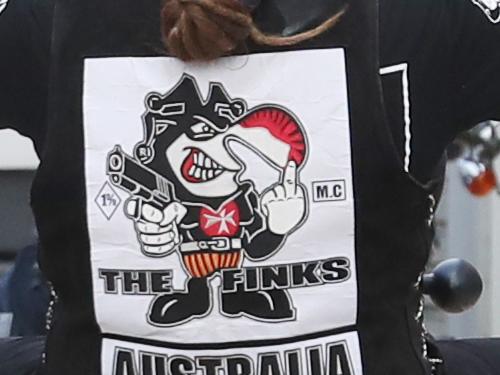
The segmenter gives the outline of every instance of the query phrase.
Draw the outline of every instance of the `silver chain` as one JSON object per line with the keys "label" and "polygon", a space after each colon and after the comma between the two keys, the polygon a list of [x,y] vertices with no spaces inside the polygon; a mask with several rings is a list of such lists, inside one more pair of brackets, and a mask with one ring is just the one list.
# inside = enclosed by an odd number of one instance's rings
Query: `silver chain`
{"label": "silver chain", "polygon": [[58,297],[56,292],[52,284],[49,284],[50,292],[50,300],[48,308],[46,315],[46,322],[45,327],[48,333],[51,330],[53,322],[55,306],[56,305],[58,301]]}
{"label": "silver chain", "polygon": [[[420,324],[421,328],[421,336],[422,354],[424,358],[429,364],[431,367],[431,375],[437,375],[437,366],[443,363],[442,359],[438,358],[433,358],[429,356],[428,347],[428,338],[429,334],[425,325],[424,319],[425,301],[423,293],[420,298],[417,312],[415,316],[415,320]],[[419,289],[423,279],[423,274],[421,274],[416,284],[417,289]]]}
{"label": "silver chain", "polygon": [[[47,332],[47,335],[51,330],[53,325],[54,317],[55,307],[58,301],[58,297],[56,292],[55,289],[51,283],[49,283],[50,297],[50,299],[48,307],[46,314],[45,328]],[[42,363],[45,364],[46,360],[46,351],[45,349],[42,355]]]}
{"label": "silver chain", "polygon": [[433,194],[428,195],[430,202],[429,212],[429,216],[427,222],[428,226],[431,227],[434,220],[435,215],[435,211],[437,204],[436,199]]}

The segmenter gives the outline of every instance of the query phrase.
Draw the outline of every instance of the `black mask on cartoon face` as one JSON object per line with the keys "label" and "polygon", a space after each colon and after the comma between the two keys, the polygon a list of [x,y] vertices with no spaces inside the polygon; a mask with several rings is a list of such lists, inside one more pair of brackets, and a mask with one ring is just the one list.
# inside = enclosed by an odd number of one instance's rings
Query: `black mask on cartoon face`
{"label": "black mask on cartoon face", "polygon": [[[150,94],[146,100],[148,110],[144,116],[145,132],[145,140],[136,147],[136,157],[143,163],[173,182],[188,194],[200,197],[222,197],[231,195],[238,191],[241,182],[239,178],[246,166],[229,146],[235,141],[251,149],[257,154],[272,163],[280,170],[286,165],[291,151],[291,142],[301,142],[302,133],[295,121],[283,110],[263,105],[248,111],[246,103],[240,99],[231,99],[220,83],[211,83],[206,101],[201,94],[193,77],[184,75],[177,85],[164,96],[156,93]],[[253,125],[245,124],[250,115],[256,121]],[[272,130],[266,126],[272,127],[274,123],[277,127]]]}

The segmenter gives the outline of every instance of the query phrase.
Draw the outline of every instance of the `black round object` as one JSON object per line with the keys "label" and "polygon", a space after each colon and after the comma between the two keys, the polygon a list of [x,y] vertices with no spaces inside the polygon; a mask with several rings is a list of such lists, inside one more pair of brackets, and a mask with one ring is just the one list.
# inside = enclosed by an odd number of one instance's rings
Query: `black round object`
{"label": "black round object", "polygon": [[429,295],[436,305],[447,312],[452,313],[458,313],[466,311],[475,305],[482,294],[483,284],[480,274],[474,266],[465,260],[457,259],[450,259],[441,263],[434,269],[432,273],[424,276],[423,283],[423,292]]}

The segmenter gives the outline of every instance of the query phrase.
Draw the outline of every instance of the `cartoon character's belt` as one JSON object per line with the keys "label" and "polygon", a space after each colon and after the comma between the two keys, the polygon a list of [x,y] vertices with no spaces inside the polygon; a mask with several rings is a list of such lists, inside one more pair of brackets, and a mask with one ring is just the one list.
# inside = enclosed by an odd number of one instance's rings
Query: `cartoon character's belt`
{"label": "cartoon character's belt", "polygon": [[218,237],[210,240],[206,240],[190,242],[183,243],[181,246],[181,252],[188,252],[211,251],[227,251],[242,250],[242,243],[241,239],[237,238]]}

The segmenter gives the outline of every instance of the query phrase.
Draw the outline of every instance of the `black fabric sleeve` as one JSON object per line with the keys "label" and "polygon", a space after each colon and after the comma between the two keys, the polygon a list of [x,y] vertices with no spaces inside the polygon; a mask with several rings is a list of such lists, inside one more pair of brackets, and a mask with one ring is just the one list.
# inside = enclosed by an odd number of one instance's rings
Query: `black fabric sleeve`
{"label": "black fabric sleeve", "polygon": [[406,71],[400,68],[393,74],[385,74],[381,70],[381,75],[386,113],[402,163],[409,161],[408,172],[422,182],[435,179],[442,175],[445,149],[457,134],[455,116],[453,109],[452,84],[453,80],[452,63],[453,37],[456,26],[451,11],[456,3],[470,0],[380,0],[380,63],[382,68],[403,66]]}
{"label": "black fabric sleeve", "polygon": [[8,0],[0,14],[0,128],[12,128],[34,140],[36,145],[40,143],[44,133],[45,123],[46,102],[48,87],[48,63],[51,17],[51,8],[48,1],[40,0]]}
{"label": "black fabric sleeve", "polygon": [[[483,121],[500,118],[500,9],[496,9],[500,0],[380,0],[380,51],[381,67],[388,67],[406,63],[408,79],[411,127],[411,161],[409,171],[422,182],[442,175],[446,147],[459,133],[474,126]],[[389,122],[402,155],[405,147],[401,103],[400,75],[382,75],[385,104]]]}
{"label": "black fabric sleeve", "polygon": [[500,120],[500,0],[455,0],[455,9],[456,28],[454,32],[452,59],[453,83],[452,92],[455,96],[454,105],[458,130],[466,129],[486,120]]}

